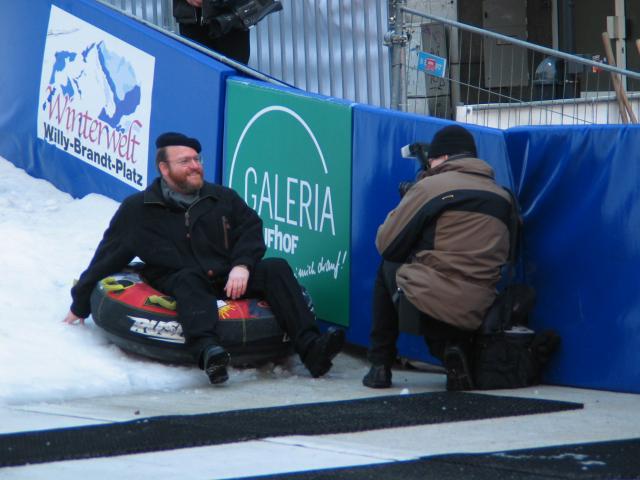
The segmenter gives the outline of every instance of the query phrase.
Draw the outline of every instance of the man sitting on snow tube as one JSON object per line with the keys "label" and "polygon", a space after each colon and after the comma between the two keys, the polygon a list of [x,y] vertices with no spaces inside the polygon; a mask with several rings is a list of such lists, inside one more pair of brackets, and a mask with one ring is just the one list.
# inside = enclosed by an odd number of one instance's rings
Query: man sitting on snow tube
{"label": "man sitting on snow tube", "polygon": [[344,331],[333,327],[321,334],[290,267],[285,260],[277,258],[263,258],[266,248],[263,238],[262,220],[232,189],[204,181],[200,142],[181,133],[167,132],[156,138],[156,165],[160,175],[148,188],[125,199],[113,217],[89,265],[71,291],[73,302],[64,321],[70,324],[81,323],[90,314],[90,294],[98,281],[126,267],[137,256],[146,264],[142,275],[153,287],[175,298],[178,306],[177,314],[188,346],[199,366],[204,369],[211,383],[218,384],[228,380],[229,353],[220,344],[216,329],[218,317],[216,298],[262,297],[269,303],[282,328],[293,341],[294,348],[313,377],[325,375],[332,366],[332,360],[344,345]]}

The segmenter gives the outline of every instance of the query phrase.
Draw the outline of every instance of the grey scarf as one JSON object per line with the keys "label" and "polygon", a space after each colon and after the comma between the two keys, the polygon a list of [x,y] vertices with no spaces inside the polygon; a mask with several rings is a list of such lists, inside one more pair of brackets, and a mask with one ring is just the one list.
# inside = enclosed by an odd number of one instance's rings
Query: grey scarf
{"label": "grey scarf", "polygon": [[183,194],[175,191],[171,189],[163,178],[161,178],[161,188],[163,196],[166,202],[172,205],[186,210],[197,200],[199,199],[199,191],[192,194]]}

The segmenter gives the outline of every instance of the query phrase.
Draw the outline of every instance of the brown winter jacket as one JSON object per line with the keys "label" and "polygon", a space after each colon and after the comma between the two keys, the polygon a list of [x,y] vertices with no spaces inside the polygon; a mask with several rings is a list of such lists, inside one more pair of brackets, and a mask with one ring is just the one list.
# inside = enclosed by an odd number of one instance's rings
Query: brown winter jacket
{"label": "brown winter jacket", "polygon": [[398,270],[396,277],[398,285],[413,304],[428,315],[462,329],[475,330],[480,326],[487,310],[494,300],[502,266],[507,262],[509,250],[509,221],[511,213],[511,202],[509,193],[495,182],[493,169],[484,161],[469,157],[453,157],[427,172],[426,176],[409,190],[396,208],[389,213],[384,223],[379,227],[376,239],[376,247],[385,260],[404,263]]}

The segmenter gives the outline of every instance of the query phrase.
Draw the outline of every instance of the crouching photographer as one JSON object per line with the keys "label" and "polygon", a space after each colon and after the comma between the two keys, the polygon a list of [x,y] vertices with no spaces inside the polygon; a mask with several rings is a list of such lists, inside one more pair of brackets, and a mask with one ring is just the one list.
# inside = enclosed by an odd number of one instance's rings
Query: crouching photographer
{"label": "crouching photographer", "polygon": [[256,24],[269,14],[282,10],[282,4],[277,0],[173,0],[173,14],[179,24],[180,34],[204,45],[230,58],[246,64],[250,56],[250,41],[249,28]]}
{"label": "crouching photographer", "polygon": [[[460,126],[452,125],[437,131],[431,144],[415,143],[403,148],[402,157],[419,159],[421,166],[414,182],[402,182],[399,187],[401,200],[377,231],[376,246],[383,259],[375,281],[373,299],[373,318],[368,356],[372,366],[362,382],[373,389],[391,387],[391,367],[397,355],[396,343],[400,330],[423,336],[432,355],[442,361],[447,373],[446,390],[517,388],[539,383],[542,370],[559,345],[560,339],[554,331],[536,333],[528,327],[528,316],[535,304],[535,292],[531,287],[512,283],[521,222],[516,199],[511,192],[496,183],[493,168],[477,157],[475,141],[470,133]],[[504,273],[506,285],[499,294],[496,288]]]}
{"label": "crouching photographer", "polygon": [[501,277],[501,270],[508,260],[510,243],[509,224],[512,208],[512,201],[510,193],[496,183],[493,169],[485,162],[477,158],[476,145],[471,133],[459,125],[451,125],[437,131],[430,145],[424,144],[410,155],[422,159],[423,167],[418,173],[418,181],[401,188],[402,197],[396,208],[391,211],[377,232],[376,247],[383,259],[374,284],[373,316],[368,357],[372,365],[362,384],[372,388],[387,388],[391,386],[391,367],[397,356],[396,342],[399,334],[399,320],[415,317],[432,355],[442,361],[447,373],[447,390],[466,390],[475,388],[470,364],[474,338],[497,294],[496,287]]}

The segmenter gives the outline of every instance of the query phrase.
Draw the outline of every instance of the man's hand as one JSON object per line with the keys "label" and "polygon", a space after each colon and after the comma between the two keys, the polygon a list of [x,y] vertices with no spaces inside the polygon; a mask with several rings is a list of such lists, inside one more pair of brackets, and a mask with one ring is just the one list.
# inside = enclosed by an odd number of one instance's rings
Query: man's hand
{"label": "man's hand", "polygon": [[237,265],[232,268],[228,276],[228,280],[224,288],[227,297],[234,300],[244,295],[247,289],[249,277],[249,271],[247,267],[243,265]]}
{"label": "man's hand", "polygon": [[199,8],[202,6],[202,0],[187,0],[187,4],[188,3],[192,6]]}
{"label": "man's hand", "polygon": [[64,319],[63,322],[68,324],[73,325],[77,323],[81,325],[85,325],[84,324],[85,319],[76,315],[71,311],[69,311],[67,315]]}

